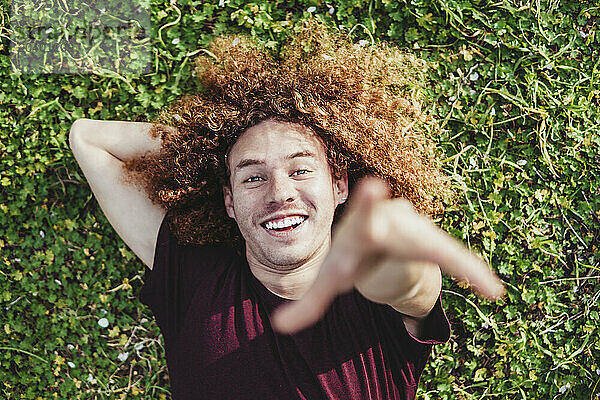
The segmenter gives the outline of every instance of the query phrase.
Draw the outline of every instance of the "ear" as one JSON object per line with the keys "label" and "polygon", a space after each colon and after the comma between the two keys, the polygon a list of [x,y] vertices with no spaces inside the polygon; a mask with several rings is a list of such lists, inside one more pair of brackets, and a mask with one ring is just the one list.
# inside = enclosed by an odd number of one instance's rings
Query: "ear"
{"label": "ear", "polygon": [[229,217],[235,219],[235,212],[233,204],[233,199],[232,195],[231,188],[224,186],[223,187],[223,191],[224,203],[226,210],[227,213]]}
{"label": "ear", "polygon": [[334,176],[334,181],[336,194],[336,198],[337,204],[342,204],[348,199],[349,191],[348,179],[347,170],[344,169],[339,178]]}

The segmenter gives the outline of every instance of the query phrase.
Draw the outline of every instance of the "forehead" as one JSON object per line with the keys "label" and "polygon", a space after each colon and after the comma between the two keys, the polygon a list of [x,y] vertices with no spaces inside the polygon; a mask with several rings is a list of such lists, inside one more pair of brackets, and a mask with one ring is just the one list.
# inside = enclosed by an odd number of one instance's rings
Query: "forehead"
{"label": "forehead", "polygon": [[313,153],[317,158],[326,159],[326,149],[324,144],[317,134],[305,126],[288,122],[283,122],[272,120],[266,120],[247,129],[237,140],[231,149],[228,158],[232,167],[235,160],[246,157],[259,157],[262,155],[270,155],[275,156],[279,154],[295,152],[296,151],[307,151]]}

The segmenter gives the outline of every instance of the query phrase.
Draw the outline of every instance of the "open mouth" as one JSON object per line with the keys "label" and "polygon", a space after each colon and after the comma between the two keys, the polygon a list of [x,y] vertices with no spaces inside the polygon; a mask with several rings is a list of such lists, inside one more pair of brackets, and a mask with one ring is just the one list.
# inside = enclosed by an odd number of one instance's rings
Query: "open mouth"
{"label": "open mouth", "polygon": [[269,221],[261,224],[262,227],[270,231],[282,232],[286,231],[290,231],[296,228],[302,224],[308,217],[306,216],[300,216],[298,215]]}

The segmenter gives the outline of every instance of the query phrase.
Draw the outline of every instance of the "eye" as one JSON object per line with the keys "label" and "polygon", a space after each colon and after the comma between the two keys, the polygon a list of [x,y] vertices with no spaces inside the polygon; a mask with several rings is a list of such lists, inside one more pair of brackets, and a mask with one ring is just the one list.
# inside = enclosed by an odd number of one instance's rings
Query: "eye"
{"label": "eye", "polygon": [[302,170],[298,170],[291,174],[293,175],[291,176],[296,175],[302,175],[306,174],[311,171],[304,169],[300,169]]}
{"label": "eye", "polygon": [[253,177],[251,177],[245,180],[244,182],[258,182],[259,179],[263,179],[261,177],[255,176]]}

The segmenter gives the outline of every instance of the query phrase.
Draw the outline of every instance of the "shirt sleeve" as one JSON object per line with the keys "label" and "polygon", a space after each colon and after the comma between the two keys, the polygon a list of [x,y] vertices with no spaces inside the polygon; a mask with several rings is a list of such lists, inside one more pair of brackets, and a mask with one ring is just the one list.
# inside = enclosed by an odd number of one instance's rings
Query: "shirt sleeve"
{"label": "shirt sleeve", "polygon": [[151,309],[164,336],[174,335],[182,324],[185,313],[189,307],[195,291],[199,288],[201,282],[202,266],[198,261],[198,246],[180,244],[169,228],[166,215],[160,226],[157,238],[152,269],[146,267],[144,282],[139,295],[140,301]]}
{"label": "shirt sleeve", "polygon": [[380,332],[382,343],[388,350],[393,365],[406,383],[410,385],[417,385],[422,371],[425,366],[431,352],[433,345],[445,343],[450,338],[450,325],[441,304],[441,293],[433,308],[424,321],[422,337],[418,338],[414,336],[407,330],[403,320],[403,314],[388,305],[372,303],[374,316],[377,321],[377,325],[381,327]]}

